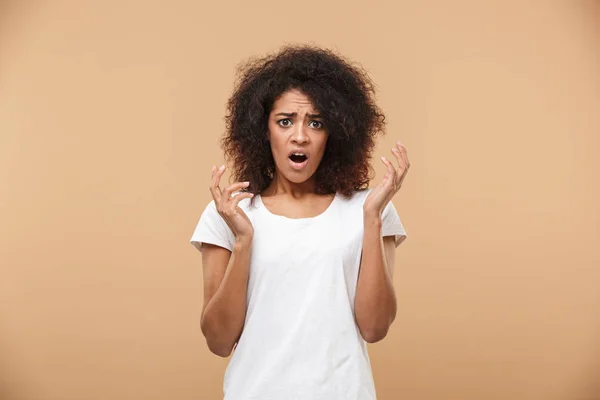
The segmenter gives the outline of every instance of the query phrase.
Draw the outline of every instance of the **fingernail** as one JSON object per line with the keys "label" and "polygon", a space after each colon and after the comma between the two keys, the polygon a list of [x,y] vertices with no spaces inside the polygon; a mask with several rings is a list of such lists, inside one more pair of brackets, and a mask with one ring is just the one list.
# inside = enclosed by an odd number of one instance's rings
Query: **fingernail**
{"label": "fingernail", "polygon": [[216,168],[215,164],[214,166],[213,164],[211,171],[214,172]]}
{"label": "fingernail", "polygon": [[249,181],[247,181],[243,183],[245,184],[243,185],[248,186],[249,185]]}
{"label": "fingernail", "polygon": [[223,165],[218,169],[221,171],[225,169],[225,165]]}
{"label": "fingernail", "polygon": [[386,161],[385,157],[382,156],[381,159],[384,161]]}

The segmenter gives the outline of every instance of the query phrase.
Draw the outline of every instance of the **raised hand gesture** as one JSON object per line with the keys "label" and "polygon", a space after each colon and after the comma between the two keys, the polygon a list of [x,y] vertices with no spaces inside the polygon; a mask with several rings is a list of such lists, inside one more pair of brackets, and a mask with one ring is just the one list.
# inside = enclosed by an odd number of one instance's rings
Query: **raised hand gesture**
{"label": "raised hand gesture", "polygon": [[379,184],[371,190],[363,206],[363,212],[381,216],[383,211],[388,203],[399,190],[410,166],[407,155],[406,148],[398,141],[396,146],[391,150],[397,161],[398,167],[384,157],[380,157],[387,169],[386,173]]}
{"label": "raised hand gesture", "polygon": [[225,170],[224,165],[217,169],[214,165],[212,169],[212,181],[210,187],[210,191],[214,200],[217,211],[225,221],[232,231],[236,239],[252,239],[254,232],[252,224],[248,217],[238,205],[241,200],[245,198],[251,198],[254,194],[247,192],[237,192],[249,186],[249,182],[238,182],[234,183],[222,190],[219,185],[220,180]]}

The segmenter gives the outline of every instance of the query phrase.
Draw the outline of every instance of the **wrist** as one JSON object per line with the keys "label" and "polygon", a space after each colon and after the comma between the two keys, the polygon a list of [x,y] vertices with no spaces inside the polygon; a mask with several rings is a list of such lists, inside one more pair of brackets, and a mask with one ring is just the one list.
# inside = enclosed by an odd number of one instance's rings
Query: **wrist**
{"label": "wrist", "polygon": [[234,247],[241,248],[249,247],[252,242],[253,238],[252,234],[247,236],[237,236],[235,239]]}
{"label": "wrist", "polygon": [[382,220],[381,213],[374,211],[364,210],[363,215],[364,226],[377,226],[381,227],[382,224]]}
{"label": "wrist", "polygon": [[363,215],[365,219],[381,219],[382,211],[369,208],[364,208],[363,206]]}

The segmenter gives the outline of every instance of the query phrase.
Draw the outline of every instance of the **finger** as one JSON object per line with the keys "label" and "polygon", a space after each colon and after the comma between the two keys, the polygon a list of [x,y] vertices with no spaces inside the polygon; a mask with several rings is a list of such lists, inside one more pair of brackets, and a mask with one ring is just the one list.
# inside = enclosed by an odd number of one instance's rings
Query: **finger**
{"label": "finger", "polygon": [[403,181],[410,166],[408,159],[407,152],[406,148],[398,141],[396,145],[397,152],[399,153],[399,156],[402,161],[402,165],[399,169],[396,179],[396,186],[399,187],[401,186]]}
{"label": "finger", "polygon": [[388,172],[392,173],[394,171],[394,167],[392,163],[386,158],[383,156],[382,155],[381,159],[384,164],[386,167]]}
{"label": "finger", "polygon": [[398,149],[401,157],[404,161],[404,164],[406,167],[408,169],[410,165],[408,158],[407,151],[406,147],[400,142],[398,141],[396,145],[396,146]]}
{"label": "finger", "polygon": [[250,198],[254,196],[254,194],[249,192],[241,192],[237,194],[232,198],[232,203],[233,207],[237,207],[239,202],[243,199],[248,198]]}
{"label": "finger", "polygon": [[402,182],[403,178],[403,173],[398,173],[398,171],[396,170],[391,162],[382,157],[387,163],[388,167],[388,171],[390,171],[390,181],[393,182],[393,190],[392,195],[398,189]]}
{"label": "finger", "polygon": [[394,148],[393,151],[396,157],[398,163],[398,167],[396,177],[396,183],[397,185],[401,184],[402,180],[408,169],[407,161],[403,158],[397,148]]}
{"label": "finger", "polygon": [[398,167],[399,168],[402,170],[406,166],[405,162],[400,153],[400,152],[397,147],[393,147],[395,148],[392,148],[392,152],[397,161]]}
{"label": "finger", "polygon": [[222,192],[223,196],[227,199],[231,198],[231,194],[235,191],[237,191],[246,187],[249,185],[249,182],[245,181],[247,182],[237,182],[229,186],[225,189]]}
{"label": "finger", "polygon": [[386,165],[388,174],[390,178],[394,178],[396,173],[395,169],[392,163],[384,157],[382,156],[381,158],[385,165]]}
{"label": "finger", "polygon": [[216,166],[214,165],[213,164],[211,171],[211,182],[209,186],[209,189],[211,193],[212,196],[213,194],[213,198],[215,197],[214,194],[214,190],[213,190],[215,179]]}
{"label": "finger", "polygon": [[212,195],[214,200],[218,202],[221,198],[222,193],[219,185],[221,177],[225,170],[225,166],[223,164],[222,166],[214,171],[210,189]]}

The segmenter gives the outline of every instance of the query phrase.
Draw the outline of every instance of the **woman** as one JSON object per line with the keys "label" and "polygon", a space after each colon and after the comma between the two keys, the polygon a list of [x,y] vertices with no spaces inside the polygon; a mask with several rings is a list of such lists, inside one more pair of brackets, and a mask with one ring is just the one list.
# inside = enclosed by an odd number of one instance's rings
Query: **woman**
{"label": "woman", "polygon": [[366,73],[332,51],[308,46],[287,46],[275,54],[252,60],[242,66],[235,90],[228,103],[225,135],[222,142],[227,161],[232,161],[234,183],[222,189],[219,184],[226,167],[213,167],[210,189],[213,198],[204,211],[190,241],[202,252],[204,284],[204,303],[201,320],[201,328],[211,352],[226,358],[236,348],[224,375],[225,400],[261,399],[286,400],[370,400],[376,397],[366,342],[373,343],[385,337],[397,311],[393,284],[394,250],[407,236],[391,200],[401,185],[409,166],[405,148],[399,142],[392,150],[395,162],[380,158],[388,170],[379,185],[369,189],[370,159],[376,135],[384,131],[384,115],[374,102],[374,87]]}

